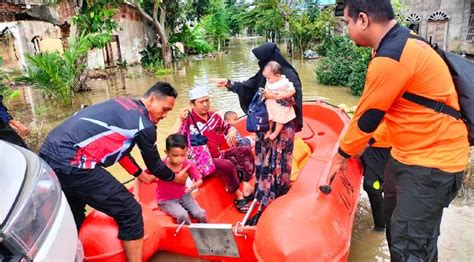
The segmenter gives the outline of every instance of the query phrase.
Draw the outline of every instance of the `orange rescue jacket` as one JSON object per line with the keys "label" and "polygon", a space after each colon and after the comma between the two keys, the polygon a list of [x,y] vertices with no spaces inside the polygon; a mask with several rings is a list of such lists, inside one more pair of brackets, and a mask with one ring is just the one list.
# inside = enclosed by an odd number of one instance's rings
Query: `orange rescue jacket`
{"label": "orange rescue jacket", "polygon": [[468,152],[467,129],[462,121],[411,102],[401,97],[405,91],[446,103],[459,111],[458,97],[448,68],[440,56],[428,45],[421,41],[409,38],[410,30],[397,24],[384,36],[374,56],[369,64],[364,91],[348,130],[340,144],[339,153],[346,158],[359,154],[363,149],[381,122],[385,120],[392,142],[392,156],[397,160],[408,165],[416,165],[433,168],[437,168],[447,172],[458,172],[464,170],[467,162]]}

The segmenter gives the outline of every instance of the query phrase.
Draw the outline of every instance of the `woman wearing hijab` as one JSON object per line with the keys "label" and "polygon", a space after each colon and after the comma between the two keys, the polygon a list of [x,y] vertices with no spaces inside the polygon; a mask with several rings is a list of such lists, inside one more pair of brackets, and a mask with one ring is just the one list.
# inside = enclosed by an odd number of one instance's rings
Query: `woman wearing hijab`
{"label": "woman wearing hijab", "polygon": [[[256,143],[256,151],[257,155],[256,166],[256,175],[257,179],[256,192],[256,197],[262,206],[266,206],[274,199],[287,193],[289,189],[291,173],[292,156],[295,133],[301,130],[303,125],[302,112],[302,93],[301,82],[295,69],[282,55],[278,47],[273,43],[265,43],[251,51],[258,60],[260,70],[252,77],[245,81],[241,82],[234,81],[227,79],[216,79],[217,87],[224,87],[238,95],[240,104],[243,111],[247,113],[250,104],[258,89],[265,87],[266,80],[262,73],[265,66],[269,61],[277,61],[281,66],[282,75],[285,75],[294,85],[296,92],[290,103],[287,101],[280,102],[290,104],[287,106],[294,106],[296,116],[295,120],[285,124],[283,128],[275,140],[264,140],[265,132],[257,133],[259,139]],[[266,99],[275,99],[274,95],[268,92],[263,94]]]}

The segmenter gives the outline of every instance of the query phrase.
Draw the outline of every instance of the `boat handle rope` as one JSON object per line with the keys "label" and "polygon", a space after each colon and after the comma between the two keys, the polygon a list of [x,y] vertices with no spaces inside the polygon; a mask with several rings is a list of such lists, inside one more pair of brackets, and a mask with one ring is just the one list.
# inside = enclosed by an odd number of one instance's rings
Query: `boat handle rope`
{"label": "boat handle rope", "polygon": [[186,221],[183,221],[180,225],[176,230],[174,234],[173,235],[175,238],[179,232],[180,232],[184,225]]}

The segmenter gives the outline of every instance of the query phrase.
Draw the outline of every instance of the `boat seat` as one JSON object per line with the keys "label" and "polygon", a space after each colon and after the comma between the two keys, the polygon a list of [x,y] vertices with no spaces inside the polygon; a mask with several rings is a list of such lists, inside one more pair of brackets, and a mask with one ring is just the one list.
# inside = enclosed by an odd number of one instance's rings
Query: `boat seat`
{"label": "boat seat", "polygon": [[292,164],[291,183],[294,183],[299,175],[301,171],[309,159],[312,153],[310,146],[302,139],[301,138],[297,138],[294,142],[294,148],[292,156]]}

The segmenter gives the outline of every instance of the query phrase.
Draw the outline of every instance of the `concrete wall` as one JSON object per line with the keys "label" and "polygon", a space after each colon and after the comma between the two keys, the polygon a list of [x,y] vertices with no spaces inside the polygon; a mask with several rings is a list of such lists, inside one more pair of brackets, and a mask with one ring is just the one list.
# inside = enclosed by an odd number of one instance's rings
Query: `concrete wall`
{"label": "concrete wall", "polygon": [[91,50],[88,54],[87,65],[89,69],[104,69],[105,67],[105,61],[102,49],[96,49],[98,48]]}
{"label": "concrete wall", "polygon": [[21,58],[19,51],[15,46],[16,39],[15,36],[14,32],[10,30],[4,32],[4,34],[0,39],[0,57],[2,58],[3,62],[3,66],[9,68],[20,69],[20,56]]}
{"label": "concrete wall", "polygon": [[[139,63],[141,58],[140,52],[145,49],[147,44],[153,42],[155,38],[150,27],[144,23],[140,13],[134,8],[126,4],[125,4],[120,7],[119,13],[114,17],[118,21],[119,29],[113,35],[117,35],[120,43],[120,48],[122,61],[127,61],[127,64]],[[91,69],[99,69],[105,67],[105,63],[104,52],[101,50],[92,50],[88,57],[88,67]],[[114,52],[114,57],[118,57],[116,55]]]}
{"label": "concrete wall", "polygon": [[[60,2],[66,4],[59,4],[53,8],[45,7],[50,11],[41,15],[47,17],[50,22],[36,21],[21,21],[0,23],[0,29],[8,27],[12,29],[14,40],[14,48],[17,50],[19,58],[19,68],[26,65],[24,54],[27,53],[34,54],[36,51],[32,41],[35,36],[39,37],[40,44],[47,45],[48,48],[56,48],[60,45],[58,40],[62,38],[63,42],[67,47],[67,40],[62,36],[60,27],[53,24],[63,24],[69,21],[74,11],[72,5],[65,1]],[[122,61],[127,61],[128,64],[139,63],[141,58],[140,52],[146,48],[147,44],[155,42],[155,36],[153,31],[150,26],[144,23],[140,13],[134,8],[129,5],[123,4],[115,18],[118,22],[120,28],[115,33],[119,39]],[[103,50],[92,50],[88,55],[88,67],[91,69],[100,69],[105,68],[105,59]],[[76,32],[75,26],[70,26],[70,37],[75,36]],[[114,57],[117,57],[117,49],[113,47]],[[38,10],[30,12],[39,12]]]}
{"label": "concrete wall", "polygon": [[474,43],[466,41],[468,30],[468,26],[470,14],[470,5],[474,0],[402,0],[402,2],[406,3],[409,7],[407,15],[411,13],[416,13],[421,17],[420,30],[420,35],[426,38],[427,31],[428,19],[431,14],[436,11],[441,11],[446,12],[449,16],[447,39],[447,50],[463,50],[469,53],[474,53]]}
{"label": "concrete wall", "polygon": [[47,22],[37,21],[19,21],[15,23],[17,23],[20,33],[21,39],[21,43],[25,51],[34,55],[35,51],[34,45],[32,41],[34,37],[38,36],[42,39],[61,39],[61,32],[59,27]]}
{"label": "concrete wall", "polygon": [[26,65],[26,61],[23,55],[27,53],[34,54],[35,52],[34,45],[32,41],[34,37],[38,36],[40,39],[59,39],[61,35],[59,27],[47,22],[37,21],[18,21],[14,22],[0,23],[0,31],[1,31],[7,28],[11,32],[14,39],[13,44],[19,59],[19,63],[18,67],[23,67]]}
{"label": "concrete wall", "polygon": [[148,39],[146,35],[146,30],[143,22],[139,21],[129,21],[120,21],[119,24],[122,29],[116,33],[119,37],[121,52],[122,60],[127,62],[128,64],[139,63],[141,58],[139,52],[145,49],[148,42]]}

